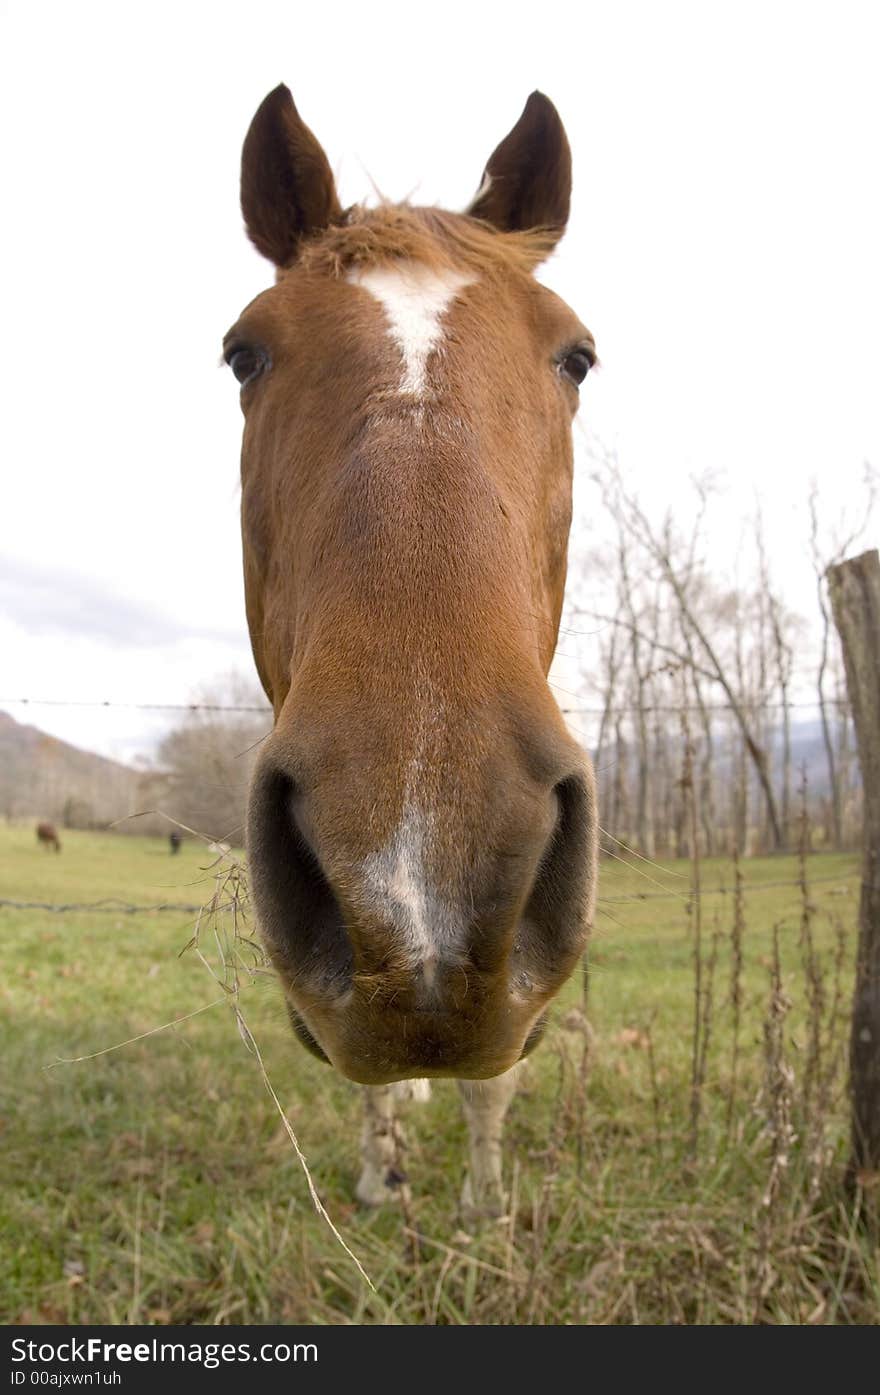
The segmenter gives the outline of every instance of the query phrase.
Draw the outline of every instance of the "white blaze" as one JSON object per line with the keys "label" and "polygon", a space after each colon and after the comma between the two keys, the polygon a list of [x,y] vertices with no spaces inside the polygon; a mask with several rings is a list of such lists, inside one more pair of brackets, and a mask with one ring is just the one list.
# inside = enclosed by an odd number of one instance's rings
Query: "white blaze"
{"label": "white blaze", "polygon": [[389,845],[380,852],[368,858],[365,866],[366,882],[375,906],[389,917],[416,960],[428,959],[436,950],[434,935],[436,928],[429,903],[424,855],[425,830],[424,821],[415,809],[409,806]]}
{"label": "white blaze", "polygon": [[[466,926],[463,912],[431,885],[427,855],[431,839],[432,814],[419,797],[421,756],[416,754],[411,768],[401,821],[385,847],[368,857],[363,866],[365,894],[372,910],[390,922],[429,987],[433,984],[438,961],[455,962]],[[367,291],[382,307],[389,323],[389,332],[401,353],[403,371],[398,391],[403,395],[422,396],[427,389],[427,361],[443,340],[443,318],[457,294],[476,279],[451,269],[435,270],[414,261],[349,271],[347,281]]]}
{"label": "white blaze", "polygon": [[442,319],[452,301],[474,279],[451,269],[434,270],[418,263],[402,263],[394,265],[352,270],[348,276],[350,282],[363,288],[381,304],[389,320],[390,332],[402,355],[404,370],[399,392],[420,397],[427,386],[426,368],[429,356],[443,340]]}
{"label": "white blaze", "polygon": [[364,887],[369,907],[394,928],[413,965],[420,967],[427,987],[432,986],[438,961],[454,962],[460,950],[465,927],[463,913],[448,898],[432,887],[426,857],[432,819],[409,801],[400,823],[386,846],[366,859],[363,865]]}

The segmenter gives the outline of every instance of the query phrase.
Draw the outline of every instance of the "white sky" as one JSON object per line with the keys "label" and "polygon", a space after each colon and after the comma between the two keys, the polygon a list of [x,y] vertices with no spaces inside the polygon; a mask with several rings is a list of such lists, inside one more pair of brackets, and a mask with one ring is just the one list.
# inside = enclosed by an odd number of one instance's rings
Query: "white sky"
{"label": "white sky", "polygon": [[[540,86],[558,105],[574,151],[575,193],[568,236],[543,275],[594,331],[604,367],[584,389],[581,417],[619,452],[625,469],[651,502],[683,499],[689,472],[718,468],[732,490],[719,515],[718,549],[730,546],[736,515],[762,493],[773,553],[795,604],[810,605],[801,502],[814,475],[830,508],[854,501],[864,458],[880,465],[880,94],[880,8],[875,4],[723,3],[436,4],[159,3],[147,5],[23,1],[2,6],[0,113],[5,140],[2,283],[3,488],[0,524],[0,696],[181,702],[220,669],[250,667],[241,593],[237,479],[240,421],[235,381],[217,366],[221,337],[242,306],[271,281],[271,270],[245,241],[237,202],[240,142],[259,100],[282,79],[330,156],[344,204],[366,196],[372,180],[388,196],[462,207],[472,195],[487,155],[515,121],[530,90]],[[132,711],[6,707],[15,716],[110,755],[131,756],[169,723]],[[587,535],[592,499],[581,489],[572,555]]]}

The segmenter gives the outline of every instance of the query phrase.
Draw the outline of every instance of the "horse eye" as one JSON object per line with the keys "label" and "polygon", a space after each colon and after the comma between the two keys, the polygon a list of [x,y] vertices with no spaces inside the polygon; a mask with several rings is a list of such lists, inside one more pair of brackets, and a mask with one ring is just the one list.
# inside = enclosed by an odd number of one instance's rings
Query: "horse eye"
{"label": "horse eye", "polygon": [[559,365],[561,373],[572,382],[575,386],[579,386],[584,380],[593,364],[593,358],[587,349],[579,348],[566,353]]}
{"label": "horse eye", "polygon": [[248,346],[232,347],[226,354],[226,361],[240,385],[244,386],[249,383],[261,373],[268,364],[268,356],[263,350]]}

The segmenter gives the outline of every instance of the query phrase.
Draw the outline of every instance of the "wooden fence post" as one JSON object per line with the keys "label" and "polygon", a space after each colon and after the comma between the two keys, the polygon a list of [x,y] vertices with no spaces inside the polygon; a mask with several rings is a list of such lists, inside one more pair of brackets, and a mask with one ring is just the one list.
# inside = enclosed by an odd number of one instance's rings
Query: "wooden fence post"
{"label": "wooden fence post", "polygon": [[831,567],[826,572],[835,623],[841,639],[849,697],[854,719],[863,789],[864,829],[859,935],[850,1043],[850,1085],[852,1109],[852,1148],[848,1175],[850,1183],[868,1186],[880,1180],[880,553],[875,549]]}

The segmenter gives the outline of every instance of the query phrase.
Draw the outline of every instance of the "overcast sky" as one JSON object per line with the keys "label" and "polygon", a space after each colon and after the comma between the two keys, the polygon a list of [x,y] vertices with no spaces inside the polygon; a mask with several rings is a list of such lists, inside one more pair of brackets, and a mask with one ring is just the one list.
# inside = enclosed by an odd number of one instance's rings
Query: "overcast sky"
{"label": "overcast sky", "polygon": [[[5,145],[2,368],[4,489],[0,521],[0,697],[180,703],[224,668],[251,669],[241,591],[237,469],[241,423],[234,380],[218,364],[221,335],[272,274],[244,237],[237,200],[240,142],[265,92],[284,80],[331,158],[344,204],[364,198],[372,182],[388,196],[461,208],[471,198],[486,158],[537,86],[556,102],[573,146],[575,186],[571,224],[561,249],[542,274],[594,331],[603,365],[583,391],[581,415],[651,502],[685,499],[688,473],[713,467],[731,491],[718,514],[718,549],[729,548],[737,517],[761,491],[775,560],[795,604],[809,604],[801,501],[814,475],[831,509],[854,501],[864,459],[880,464],[880,186],[878,180],[880,9],[876,4],[612,3],[549,7],[490,3],[301,5],[294,3],[27,3],[2,5],[0,100]],[[6,706],[7,711],[77,743],[123,758],[146,749],[168,721],[131,711]],[[582,484],[572,551],[587,545],[594,502]]]}

